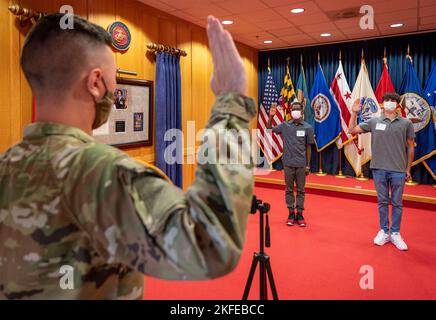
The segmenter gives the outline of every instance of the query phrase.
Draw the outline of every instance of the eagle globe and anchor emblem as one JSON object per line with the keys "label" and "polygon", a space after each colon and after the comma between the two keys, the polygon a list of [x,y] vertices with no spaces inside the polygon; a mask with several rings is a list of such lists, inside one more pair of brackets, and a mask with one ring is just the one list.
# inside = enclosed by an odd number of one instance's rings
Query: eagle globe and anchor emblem
{"label": "eagle globe and anchor emblem", "polygon": [[323,94],[318,94],[313,100],[311,105],[314,112],[315,120],[316,122],[320,123],[327,119],[330,113],[331,109],[331,105],[329,99]]}
{"label": "eagle globe and anchor emblem", "polygon": [[405,110],[406,116],[413,124],[415,133],[419,131],[425,127],[429,122],[431,118],[431,110],[429,105],[425,99],[415,93],[404,93],[401,98],[401,104]]}
{"label": "eagle globe and anchor emblem", "polygon": [[128,50],[130,46],[132,38],[128,26],[123,23],[119,21],[117,21],[108,26],[108,30],[107,30],[111,37],[112,42],[112,46],[117,50],[122,52]]}

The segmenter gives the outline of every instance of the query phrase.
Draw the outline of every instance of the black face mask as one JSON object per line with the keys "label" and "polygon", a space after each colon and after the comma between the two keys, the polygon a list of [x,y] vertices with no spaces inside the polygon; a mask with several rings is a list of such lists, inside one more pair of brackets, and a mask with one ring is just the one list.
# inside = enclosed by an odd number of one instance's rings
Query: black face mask
{"label": "black face mask", "polygon": [[95,101],[95,104],[96,113],[92,128],[92,129],[96,129],[98,128],[107,122],[111,111],[115,101],[115,96],[113,92],[109,92],[105,83],[104,79],[102,77],[102,80],[106,90],[105,94],[100,101]]}

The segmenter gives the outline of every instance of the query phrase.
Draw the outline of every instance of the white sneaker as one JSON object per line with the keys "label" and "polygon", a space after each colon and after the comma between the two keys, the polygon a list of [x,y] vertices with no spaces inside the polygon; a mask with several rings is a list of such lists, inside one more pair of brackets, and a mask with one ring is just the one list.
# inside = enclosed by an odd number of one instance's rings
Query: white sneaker
{"label": "white sneaker", "polygon": [[408,246],[407,245],[402,237],[399,232],[393,232],[391,236],[391,242],[395,245],[397,249],[404,251],[408,250]]}
{"label": "white sneaker", "polygon": [[380,230],[374,239],[374,244],[379,245],[377,246],[382,246],[390,241],[390,237],[389,234],[385,233],[384,230]]}

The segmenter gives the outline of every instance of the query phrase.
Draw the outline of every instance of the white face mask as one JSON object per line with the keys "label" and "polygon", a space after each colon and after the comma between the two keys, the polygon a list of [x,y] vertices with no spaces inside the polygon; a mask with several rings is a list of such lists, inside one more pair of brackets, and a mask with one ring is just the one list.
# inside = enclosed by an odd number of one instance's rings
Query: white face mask
{"label": "white face mask", "polygon": [[397,103],[392,101],[385,101],[384,104],[384,109],[388,111],[390,111],[390,112],[395,110],[397,106]]}
{"label": "white face mask", "polygon": [[293,119],[297,120],[301,118],[301,111],[299,110],[292,110],[291,113]]}

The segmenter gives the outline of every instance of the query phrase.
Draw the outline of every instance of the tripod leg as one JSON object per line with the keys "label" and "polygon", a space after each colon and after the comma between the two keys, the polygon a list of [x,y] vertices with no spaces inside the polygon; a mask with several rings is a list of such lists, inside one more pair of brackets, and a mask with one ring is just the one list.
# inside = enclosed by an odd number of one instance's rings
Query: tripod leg
{"label": "tripod leg", "polygon": [[268,300],[267,278],[266,269],[266,263],[265,258],[264,256],[260,256],[259,263],[260,266],[259,271],[259,280],[260,300],[264,300],[262,301]]}
{"label": "tripod leg", "polygon": [[270,263],[270,259],[268,258],[265,262],[269,280],[270,282],[271,290],[273,297],[274,300],[278,300],[278,296],[276,288],[273,277],[272,269]]}
{"label": "tripod leg", "polygon": [[259,258],[257,254],[258,253],[255,253],[253,258],[249,274],[244,291],[243,295],[242,300],[247,300],[255,272],[257,265],[258,261],[259,263]]}

